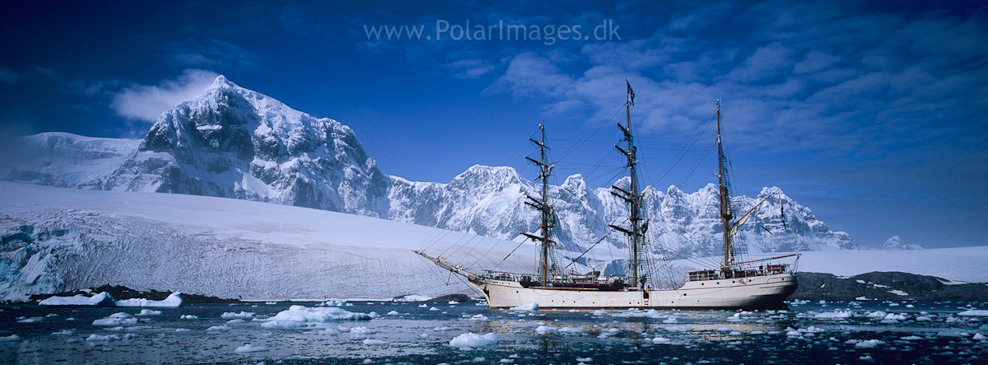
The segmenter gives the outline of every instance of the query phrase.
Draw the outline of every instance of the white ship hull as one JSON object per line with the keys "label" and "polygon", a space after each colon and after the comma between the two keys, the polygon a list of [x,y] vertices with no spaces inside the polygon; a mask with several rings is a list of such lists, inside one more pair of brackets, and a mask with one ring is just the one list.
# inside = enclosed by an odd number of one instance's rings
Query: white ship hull
{"label": "white ship hull", "polygon": [[681,288],[669,290],[653,290],[649,291],[633,290],[606,291],[571,288],[524,287],[517,281],[491,279],[471,280],[471,284],[485,294],[491,309],[509,308],[536,302],[540,308],[551,309],[626,309],[630,308],[697,309],[779,309],[784,308],[784,300],[795,291],[797,285],[796,276],[788,272],[771,275],[731,279],[688,281]]}

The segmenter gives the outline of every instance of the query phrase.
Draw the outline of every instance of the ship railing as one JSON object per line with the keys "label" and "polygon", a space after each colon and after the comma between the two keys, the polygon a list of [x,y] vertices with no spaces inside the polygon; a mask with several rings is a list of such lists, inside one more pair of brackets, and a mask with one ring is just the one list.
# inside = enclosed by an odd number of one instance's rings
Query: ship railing
{"label": "ship railing", "polygon": [[[715,270],[709,269],[688,271],[688,281],[722,280],[727,279],[765,276],[786,273],[795,273],[795,265],[780,263],[764,263],[762,262],[797,256],[797,261],[800,254],[791,254],[787,255],[767,258],[747,261],[736,263],[734,267],[730,270]],[[755,263],[760,263],[758,267],[754,266]]]}
{"label": "ship railing", "polygon": [[[600,284],[610,284],[624,279],[623,277],[615,276],[600,276],[598,272],[588,274],[576,274],[554,275],[550,278],[550,282],[573,283]],[[531,281],[538,278],[538,274],[523,274],[500,271],[485,270],[482,275],[483,277],[496,280],[511,281]]]}

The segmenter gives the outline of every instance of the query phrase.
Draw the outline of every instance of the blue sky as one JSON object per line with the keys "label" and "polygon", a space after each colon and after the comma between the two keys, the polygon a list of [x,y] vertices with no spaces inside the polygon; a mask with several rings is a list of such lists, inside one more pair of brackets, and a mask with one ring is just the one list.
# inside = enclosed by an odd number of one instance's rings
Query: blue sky
{"label": "blue sky", "polygon": [[[619,173],[621,159],[612,146],[621,135],[613,125],[625,97],[626,78],[637,92],[632,114],[638,134],[645,181],[662,189],[674,184],[689,192],[715,181],[716,160],[711,155],[715,101],[721,98],[726,142],[734,170],[734,188],[738,194],[753,196],[764,186],[778,186],[834,229],[847,231],[864,247],[876,247],[895,234],[905,243],[939,247],[988,244],[988,147],[988,6],[982,1],[954,1],[936,4],[914,1],[757,2],[591,1],[563,4],[448,2],[163,2],[159,4],[116,2],[73,4],[45,1],[1,6],[0,29],[0,130],[4,136],[60,131],[103,137],[142,137],[158,113],[203,89],[217,74],[316,116],[334,118],[351,127],[384,172],[413,180],[447,182],[473,164],[512,165],[531,178],[538,174],[523,158],[535,150],[527,140],[545,120],[557,167],[556,184],[571,174],[582,173],[591,186],[607,186]],[[367,30],[384,25],[423,29],[418,39],[375,37]],[[539,39],[504,36],[508,24],[534,30]],[[478,26],[485,30],[483,40],[475,39]]]}

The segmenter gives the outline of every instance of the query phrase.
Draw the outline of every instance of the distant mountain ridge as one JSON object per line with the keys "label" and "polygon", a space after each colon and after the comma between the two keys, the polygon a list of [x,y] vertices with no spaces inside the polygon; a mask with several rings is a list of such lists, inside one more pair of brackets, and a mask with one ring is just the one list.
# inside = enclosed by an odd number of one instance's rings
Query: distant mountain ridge
{"label": "distant mountain ridge", "polygon": [[[316,118],[293,109],[272,98],[237,86],[220,75],[207,90],[161,115],[143,140],[99,139],[52,132],[19,139],[19,158],[0,161],[0,179],[86,189],[161,192],[214,196],[268,202],[363,215],[505,239],[520,240],[519,233],[537,231],[537,213],[524,205],[524,196],[538,194],[534,184],[509,167],[474,166],[447,183],[415,182],[382,173],[349,127],[329,118]],[[656,251],[674,258],[718,255],[721,224],[717,214],[717,188],[711,184],[689,195],[671,185],[665,192],[649,188],[644,199],[647,216],[652,220],[648,236]],[[739,231],[738,238],[752,252],[857,248],[847,232],[832,231],[805,208],[774,187],[763,189],[756,198],[734,197],[735,210],[746,211],[762,198],[772,195]],[[589,188],[581,175],[574,175],[549,190],[559,220],[556,235],[564,249],[577,251],[610,233],[609,223],[622,224],[627,207],[605,188]],[[611,248],[624,248],[623,239],[615,235],[605,239]],[[785,218],[780,213],[780,206],[784,206]],[[625,178],[616,184],[628,185]]]}

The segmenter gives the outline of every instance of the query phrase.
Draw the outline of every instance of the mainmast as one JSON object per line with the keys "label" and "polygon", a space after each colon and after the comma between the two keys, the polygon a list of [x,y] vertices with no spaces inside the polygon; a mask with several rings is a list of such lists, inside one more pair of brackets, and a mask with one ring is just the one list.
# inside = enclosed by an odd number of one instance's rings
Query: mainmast
{"label": "mainmast", "polygon": [[639,192],[639,185],[637,177],[637,166],[636,149],[632,132],[632,125],[630,119],[630,108],[633,104],[634,98],[634,93],[629,83],[627,83],[626,122],[626,126],[618,125],[624,135],[622,141],[626,143],[626,150],[616,144],[615,147],[627,157],[631,182],[630,189],[626,191],[616,186],[612,186],[612,194],[628,202],[630,212],[629,217],[630,225],[629,229],[614,225],[609,226],[629,236],[630,253],[629,270],[632,282],[631,287],[639,288],[640,252],[643,246],[643,237],[647,227],[647,223],[642,226],[642,196]]}
{"label": "mainmast", "polygon": [[731,208],[729,191],[730,185],[728,178],[728,163],[723,151],[721,136],[720,101],[718,98],[717,103],[717,124],[718,130],[717,141],[719,168],[718,172],[720,200],[720,214],[723,227],[724,253],[724,263],[721,269],[726,272],[730,270],[733,264],[734,260],[732,247],[731,226],[730,222],[733,217]]}
{"label": "mainmast", "polygon": [[541,140],[529,139],[540,148],[540,159],[536,160],[526,156],[526,158],[540,168],[540,173],[539,178],[542,182],[541,198],[537,199],[527,195],[528,200],[524,203],[540,211],[541,215],[541,237],[527,233],[521,233],[531,239],[540,243],[538,275],[540,276],[542,285],[549,286],[549,275],[552,270],[551,259],[552,246],[551,231],[553,220],[552,206],[548,203],[549,177],[554,164],[548,164],[547,157],[546,135],[543,122],[539,127],[541,131]]}

